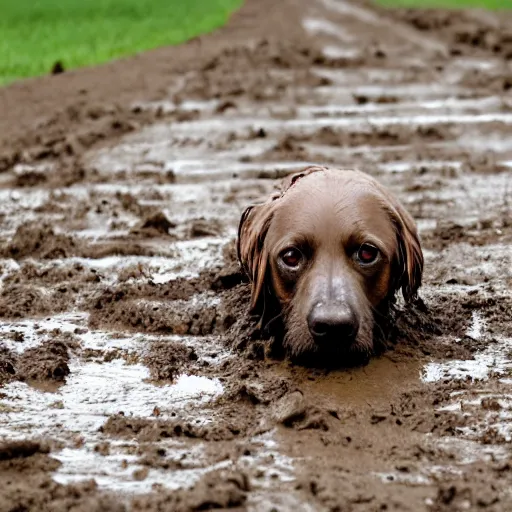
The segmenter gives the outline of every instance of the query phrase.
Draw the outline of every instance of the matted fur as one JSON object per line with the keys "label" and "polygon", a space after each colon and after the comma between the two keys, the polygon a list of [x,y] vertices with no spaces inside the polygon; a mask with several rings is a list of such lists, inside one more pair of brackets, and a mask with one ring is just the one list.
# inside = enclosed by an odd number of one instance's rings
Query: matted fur
{"label": "matted fur", "polygon": [[[290,176],[283,180],[280,192],[271,195],[265,202],[249,206],[243,213],[239,225],[237,245],[238,258],[251,283],[251,312],[259,317],[260,327],[264,327],[269,320],[280,314],[284,317],[285,340],[290,352],[301,352],[300,329],[308,329],[304,321],[298,322],[298,310],[293,308],[293,298],[286,304],[279,303],[273,290],[269,257],[270,248],[266,242],[268,232],[275,215],[289,192],[300,180],[307,180],[309,176],[318,173],[349,172],[354,174],[361,183],[370,190],[374,190],[383,204],[383,215],[389,216],[389,222],[393,224],[396,235],[396,248],[391,267],[391,276],[386,300],[393,300],[397,291],[401,291],[406,302],[414,299],[421,284],[423,265],[423,256],[419,239],[413,219],[403,206],[389,191],[373,178],[357,171],[330,169],[326,167],[312,166]],[[364,325],[362,330],[368,338],[373,329],[371,325]],[[305,351],[312,348],[311,344],[302,343]],[[368,311],[363,316],[368,323]],[[292,342],[294,337],[298,343]]]}

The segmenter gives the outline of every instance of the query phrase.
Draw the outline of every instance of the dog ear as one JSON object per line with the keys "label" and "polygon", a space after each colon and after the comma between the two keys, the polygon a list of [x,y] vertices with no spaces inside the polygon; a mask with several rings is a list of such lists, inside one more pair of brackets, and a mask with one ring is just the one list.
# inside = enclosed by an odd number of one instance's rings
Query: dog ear
{"label": "dog ear", "polygon": [[398,278],[395,285],[395,291],[401,289],[404,299],[408,302],[414,299],[421,284],[423,271],[424,259],[419,237],[413,218],[400,204],[395,202],[397,236],[398,242],[397,260],[395,274]]}
{"label": "dog ear", "polygon": [[273,293],[269,265],[269,254],[268,249],[265,245],[265,239],[272,221],[275,209],[279,206],[279,200],[293,185],[297,180],[314,172],[325,170],[325,167],[311,166],[303,170],[287,177],[282,182],[280,191],[273,194],[266,202],[248,207],[243,213],[239,224],[237,242],[237,253],[239,262],[243,270],[249,278],[252,286],[251,293],[251,312],[260,316],[260,328],[265,324],[266,313],[271,312],[273,300]]}
{"label": "dog ear", "polygon": [[269,250],[265,245],[265,239],[273,217],[274,207],[273,200],[278,197],[273,197],[268,202],[258,205],[250,206],[243,212],[239,225],[237,243],[237,251],[238,259],[243,270],[249,278],[252,286],[251,293],[251,312],[260,316],[260,326],[264,323],[265,309],[271,296],[270,283],[270,275],[268,265]]}

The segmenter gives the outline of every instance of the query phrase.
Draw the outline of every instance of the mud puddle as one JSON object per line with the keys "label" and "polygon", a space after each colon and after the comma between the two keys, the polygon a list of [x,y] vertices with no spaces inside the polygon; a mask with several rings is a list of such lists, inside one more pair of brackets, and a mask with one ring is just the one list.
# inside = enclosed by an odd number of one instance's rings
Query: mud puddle
{"label": "mud puddle", "polygon": [[[153,120],[79,153],[17,163],[2,174],[1,198],[0,369],[0,503],[24,507],[26,501],[53,509],[63,501],[97,510],[112,510],[112,494],[119,510],[201,510],[215,507],[245,510],[509,510],[512,504],[510,462],[512,389],[511,382],[512,189],[509,97],[501,87],[510,72],[510,61],[481,49],[462,55],[451,52],[451,38],[423,31],[361,3],[326,0],[304,4],[294,27],[302,44],[274,37],[234,44],[199,69],[185,73],[158,99],[143,97],[129,107],[134,115],[153,115]],[[432,315],[430,323],[363,368],[331,372],[300,368],[269,353],[269,343],[252,335],[250,322],[244,322],[248,289],[237,269],[233,246],[239,217],[244,206],[273,192],[280,178],[310,163],[326,163],[345,168],[357,167],[373,174],[400,197],[417,220],[427,261],[422,296]],[[34,479],[46,482],[41,491]]]}

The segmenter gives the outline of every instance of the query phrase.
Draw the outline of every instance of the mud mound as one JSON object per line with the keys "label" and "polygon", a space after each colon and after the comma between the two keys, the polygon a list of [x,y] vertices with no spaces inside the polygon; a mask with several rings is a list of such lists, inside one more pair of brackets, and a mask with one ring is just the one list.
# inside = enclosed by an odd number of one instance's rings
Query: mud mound
{"label": "mud mound", "polygon": [[512,72],[505,73],[486,73],[481,70],[475,69],[477,70],[470,70],[466,72],[461,80],[461,85],[471,88],[478,89],[486,89],[491,91],[496,94],[507,94],[512,88]]}
{"label": "mud mound", "polygon": [[113,302],[103,303],[99,302],[90,317],[90,327],[95,328],[102,326],[108,326],[116,328],[127,328],[139,331],[157,333],[203,335],[216,332],[216,317],[217,311],[215,307],[198,304],[188,304],[184,302],[170,302],[164,303],[140,300],[136,301],[120,301],[114,296]]}
{"label": "mud mound", "polygon": [[[180,95],[205,99],[218,98],[235,98],[241,96],[247,96],[257,101],[266,100],[279,97],[282,91],[292,83],[311,88],[328,85],[330,81],[311,72],[311,66],[319,66],[341,68],[359,65],[362,61],[381,60],[382,56],[377,47],[364,49],[364,56],[337,58],[331,58],[310,46],[302,46],[296,42],[288,43],[271,38],[258,41],[249,45],[245,44],[227,49],[204,64],[200,72],[187,79]],[[273,80],[269,82],[259,70],[266,70],[270,68],[289,70],[287,74],[274,73]]]}
{"label": "mud mound", "polygon": [[165,342],[157,342],[151,344],[148,354],[144,357],[144,363],[150,370],[151,378],[155,380],[168,380],[172,381],[187,365],[191,361],[197,360],[198,356],[193,348],[188,347],[181,343]]}
{"label": "mud mound", "polygon": [[469,299],[465,300],[462,305],[465,309],[472,309],[481,313],[483,317],[490,326],[489,331],[491,334],[495,333],[499,335],[512,336],[512,327],[510,322],[507,317],[512,308],[512,298],[508,295],[495,294],[493,297],[481,297],[474,295]]}
{"label": "mud mound", "polygon": [[61,286],[65,284],[71,284],[75,285],[89,283],[96,284],[101,281],[102,275],[96,269],[88,267],[78,262],[49,263],[43,266],[32,261],[22,261],[18,270],[5,276],[4,282],[11,286],[29,283],[43,285],[52,285],[57,284]]}
{"label": "mud mound", "polygon": [[[274,147],[260,155],[244,159],[248,161],[266,161],[270,160],[281,161],[330,161],[333,160],[320,152],[314,153],[306,148],[306,144],[340,147],[380,146],[391,147],[410,144],[420,147],[425,144],[450,140],[455,138],[454,128],[449,126],[435,127],[405,127],[399,126],[383,128],[375,127],[366,130],[356,129],[348,130],[329,127],[320,128],[311,134],[289,134],[282,137]],[[358,96],[355,100],[359,105],[370,101],[375,102],[373,98]]]}
{"label": "mud mound", "polygon": [[34,348],[27,349],[19,358],[16,365],[16,374],[18,379],[26,381],[49,381],[62,382],[70,372],[68,364],[69,358],[68,346],[64,342],[57,340],[52,340]]}
{"label": "mud mound", "polygon": [[439,221],[433,230],[422,233],[422,242],[428,249],[441,250],[455,243],[468,243],[475,246],[482,246],[489,245],[493,243],[510,243],[512,240],[512,219],[509,213],[505,212],[500,218],[489,218],[476,221],[467,225],[463,225],[447,220]]}
{"label": "mud mound", "polygon": [[[17,319],[25,317],[39,317],[63,312],[71,306],[76,304],[88,295],[86,289],[88,284],[68,282],[66,283],[58,283],[45,289],[39,285],[17,284],[10,284],[4,287],[0,293],[0,317],[6,318]],[[83,297],[80,297],[80,293],[83,293]]]}
{"label": "mud mound", "polygon": [[[158,250],[135,243],[132,238],[121,238],[117,240],[90,244],[73,236],[56,233],[54,227],[48,224],[41,224],[30,222],[19,226],[12,240],[0,248],[0,256],[7,258],[13,258],[17,260],[22,260],[26,258],[36,258],[46,260],[51,260],[74,257],[82,257],[96,259],[117,255],[152,256],[158,254]],[[150,229],[146,228],[138,233],[147,237],[162,236],[162,232],[154,229],[154,227]]]}
{"label": "mud mound", "polygon": [[0,316],[8,318],[21,318],[27,316],[33,316],[48,314],[52,309],[48,296],[39,288],[28,285],[10,285],[2,289],[0,296]]}
{"label": "mud mound", "polygon": [[222,224],[218,221],[214,219],[213,221],[201,218],[193,220],[188,231],[188,238],[192,239],[210,236],[219,236],[222,231]]}
{"label": "mud mound", "polygon": [[16,358],[4,345],[0,345],[0,386],[6,382],[12,379],[16,372],[15,368],[15,364]]}
{"label": "mud mound", "polygon": [[58,484],[47,475],[30,475],[23,471],[18,474],[13,468],[9,468],[9,477],[0,470],[0,480],[2,487],[0,494],[0,510],[24,510],[32,512],[39,510],[51,510],[57,512],[67,512],[73,510],[87,510],[93,512],[123,512],[127,509],[120,503],[118,498],[106,496],[100,493],[94,481],[87,482],[66,486]]}
{"label": "mud mound", "polygon": [[22,259],[28,257],[46,259],[64,258],[76,255],[81,249],[81,244],[68,235],[60,234],[56,234],[52,226],[48,224],[30,223],[20,225],[13,238],[1,251],[3,257],[11,257],[17,259]]}
{"label": "mud mound", "polygon": [[401,9],[394,11],[395,15],[421,31],[427,33],[434,33],[449,42],[452,55],[466,55],[474,54],[475,50],[496,55],[505,59],[512,59],[512,31],[510,27],[510,13],[502,13],[501,23],[497,26],[487,20],[476,11],[429,9],[425,10]]}
{"label": "mud mound", "polygon": [[107,242],[94,244],[86,248],[81,256],[93,259],[100,259],[112,256],[157,256],[166,254],[165,250],[161,251],[138,243],[130,237],[122,237],[116,240]]}
{"label": "mud mound", "polygon": [[431,510],[434,512],[446,512],[453,510],[461,509],[466,507],[493,510],[500,510],[503,505],[501,502],[498,492],[492,488],[491,481],[485,481],[485,477],[481,480],[476,482],[472,479],[464,484],[449,481],[441,483],[436,497]]}
{"label": "mud mound", "polygon": [[198,278],[188,279],[178,279],[157,285],[150,280],[146,283],[123,283],[115,287],[104,290],[91,299],[90,306],[90,325],[95,328],[99,326],[124,327],[132,330],[178,334],[204,335],[223,332],[234,322],[233,312],[220,301],[214,300],[219,293],[221,287],[229,287],[243,279],[238,271],[224,271],[220,273],[213,271],[203,272]]}
{"label": "mud mound", "polygon": [[238,425],[232,425],[227,419],[213,425],[201,425],[178,418],[170,420],[165,420],[129,417],[120,414],[110,417],[107,421],[99,430],[104,434],[119,438],[131,438],[135,437],[140,443],[149,443],[173,438],[196,439],[215,441],[231,440],[238,436],[242,433]]}
{"label": "mud mound", "polygon": [[13,441],[0,443],[0,461],[4,461],[29,457],[37,453],[41,453],[46,454],[50,451],[49,447],[38,441],[26,440],[22,441]]}
{"label": "mud mound", "polygon": [[247,493],[250,489],[249,479],[245,473],[240,470],[219,470],[207,474],[190,489],[177,491],[173,493],[165,492],[148,497],[136,498],[133,502],[133,509],[150,512],[168,509],[179,512],[220,509],[233,509],[243,507],[247,499]]}
{"label": "mud mound", "polygon": [[[79,347],[78,342],[72,334],[68,333],[53,332],[46,335],[41,344],[36,347],[26,349],[19,355],[12,353],[3,346],[0,346],[0,379],[2,383],[14,379],[31,383],[62,383],[70,372],[68,364],[70,356],[70,351]],[[22,338],[17,338],[17,342],[23,342]],[[15,339],[18,333],[14,333]]]}
{"label": "mud mound", "polygon": [[177,226],[169,220],[163,212],[155,212],[150,214],[140,222],[140,224],[132,229],[131,233],[135,235],[141,235],[147,237],[169,236],[170,235],[169,231]]}
{"label": "mud mound", "polygon": [[[189,279],[180,277],[167,282],[158,284],[149,278],[136,282],[130,283],[123,277],[120,284],[108,287],[98,291],[97,295],[92,298],[89,306],[91,310],[96,309],[101,309],[107,305],[117,301],[128,300],[145,299],[150,300],[181,301],[187,301],[193,298],[197,294],[203,294],[212,290],[218,275],[218,272],[214,270],[209,270],[200,273],[198,277],[193,277]],[[137,271],[132,267],[127,267],[127,275]]]}
{"label": "mud mound", "polygon": [[[437,127],[406,127],[398,126],[384,128],[374,127],[366,131],[356,130],[341,130],[328,127],[322,128],[310,136],[305,136],[297,140],[305,142],[305,141],[332,146],[341,146],[354,147],[366,145],[379,145],[387,146],[400,145],[418,142],[432,142],[450,140],[453,136],[453,128],[447,126]],[[362,97],[358,97],[357,103],[366,103],[369,99],[363,101]]]}

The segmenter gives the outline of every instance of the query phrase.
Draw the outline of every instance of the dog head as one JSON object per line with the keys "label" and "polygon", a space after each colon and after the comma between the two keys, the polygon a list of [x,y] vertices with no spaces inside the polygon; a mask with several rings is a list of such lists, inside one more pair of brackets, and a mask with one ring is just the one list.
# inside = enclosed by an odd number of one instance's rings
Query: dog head
{"label": "dog head", "polygon": [[368,357],[374,350],[373,332],[385,305],[392,301],[397,291],[401,290],[406,301],[414,298],[421,283],[423,264],[423,255],[413,219],[398,201],[373,178],[359,171],[310,167],[286,180],[282,192],[271,197],[265,203],[247,208],[241,218],[238,237],[238,257],[252,284],[251,311],[260,316],[260,324],[263,328],[270,319],[280,316],[284,329],[283,345],[291,357],[325,358],[342,366],[353,358]]}

